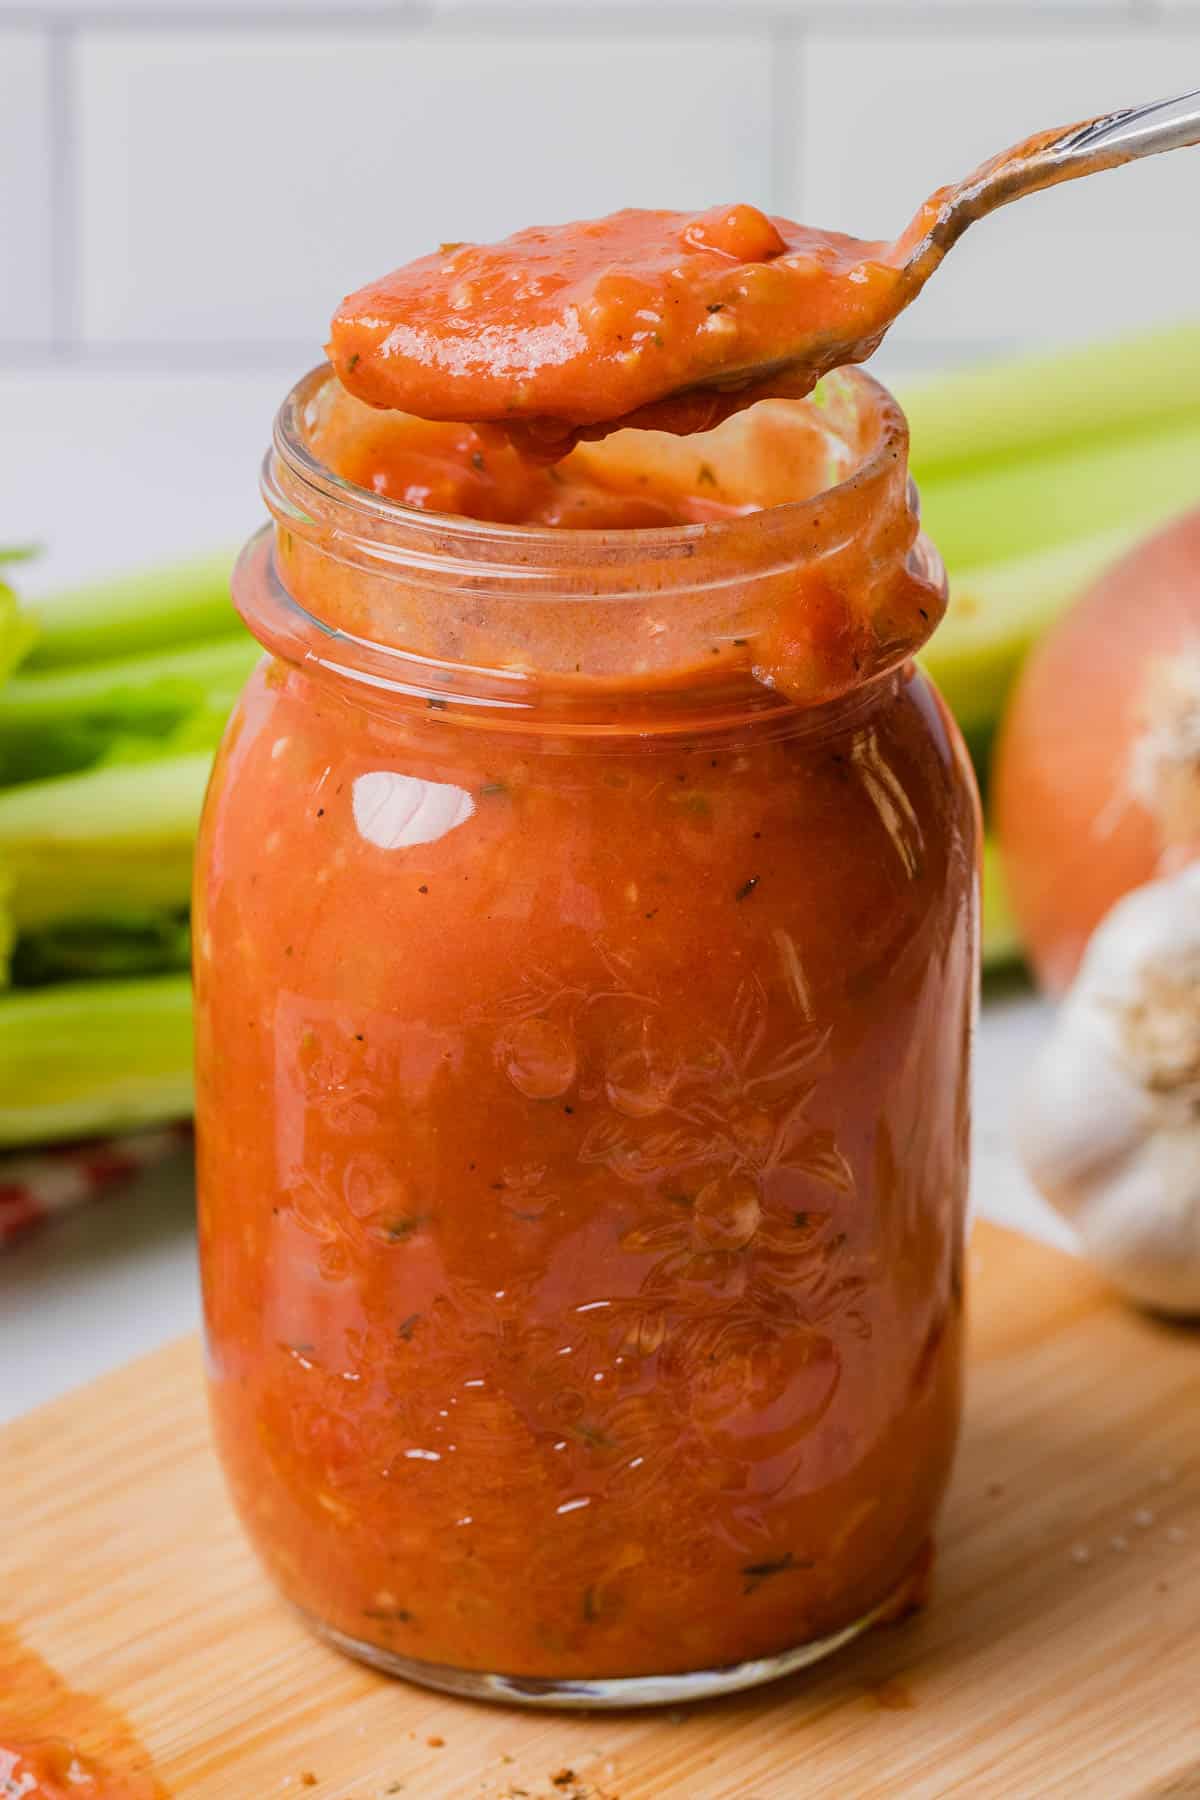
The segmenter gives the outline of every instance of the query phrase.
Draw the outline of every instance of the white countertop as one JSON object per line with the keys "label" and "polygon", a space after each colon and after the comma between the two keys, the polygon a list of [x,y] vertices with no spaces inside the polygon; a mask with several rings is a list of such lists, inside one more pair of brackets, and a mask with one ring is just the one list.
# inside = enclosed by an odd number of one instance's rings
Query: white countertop
{"label": "white countertop", "polygon": [[[62,370],[0,377],[0,406],[7,443],[20,449],[0,486],[0,544],[39,540],[47,553],[28,573],[27,591],[241,540],[262,516],[254,482],[275,406],[286,385],[286,371],[173,373]],[[185,1154],[0,1257],[0,1419],[16,1415],[195,1326],[198,1320],[190,1162]],[[1069,1243],[1068,1235],[1027,1186],[1014,1160],[1007,1130],[1013,1095],[1046,1020],[1041,1004],[1021,990],[990,998],[984,1008],[978,1044],[974,1204],[981,1214],[1054,1242]]]}

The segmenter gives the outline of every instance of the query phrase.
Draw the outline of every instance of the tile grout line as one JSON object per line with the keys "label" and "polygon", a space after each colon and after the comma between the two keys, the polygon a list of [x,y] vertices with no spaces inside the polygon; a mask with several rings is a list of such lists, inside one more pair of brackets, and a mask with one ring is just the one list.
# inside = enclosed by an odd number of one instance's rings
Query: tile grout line
{"label": "tile grout line", "polygon": [[74,31],[172,33],[177,31],[250,32],[262,30],[301,34],[308,30],[319,31],[372,29],[391,24],[404,29],[427,25],[433,20],[433,0],[396,0],[392,3],[350,3],[343,11],[330,4],[297,11],[250,4],[238,8],[222,0],[211,7],[189,0],[179,6],[91,5],[74,0],[58,5],[52,3],[42,9],[32,5],[0,8],[0,30],[12,28],[52,31],[59,27]]}
{"label": "tile grout line", "polygon": [[95,374],[141,372],[187,376],[208,374],[275,373],[293,368],[304,358],[311,367],[321,356],[317,333],[310,340],[285,342],[273,339],[206,342],[194,339],[138,340],[90,343],[76,335],[52,346],[16,339],[0,340],[0,371],[8,373],[53,369],[73,369]]}
{"label": "tile grout line", "polygon": [[398,0],[393,4],[354,0],[342,11],[328,4],[301,11],[220,3],[207,8],[192,0],[175,7],[100,6],[69,0],[49,13],[21,6],[0,15],[0,27],[109,31],[268,31],[285,35],[316,31],[431,28],[455,36],[475,31],[545,32],[565,37],[592,33],[603,36],[644,28],[685,39],[721,27],[739,34],[777,27],[783,31],[811,29],[848,36],[879,28],[925,33],[949,30],[967,37],[1014,33],[1045,35],[1073,27],[1086,33],[1117,29],[1151,29],[1165,23],[1186,25],[1186,13],[1168,16],[1161,0],[1093,0],[1081,6],[1064,0],[986,0],[967,9],[955,0],[909,0],[903,5],[880,4],[878,0],[753,0],[733,12],[720,0],[699,0],[685,13],[617,0],[611,7],[566,9],[563,0],[514,1],[499,7],[471,3],[444,10],[433,0]]}
{"label": "tile grout line", "polygon": [[1072,29],[1098,33],[1140,26],[1145,19],[1139,8],[1158,0],[1091,0],[1090,4],[1074,5],[1068,0],[1019,0],[1014,4],[1004,4],[1004,0],[984,0],[968,8],[951,0],[908,0],[902,5],[879,4],[872,0],[802,0],[802,15],[808,24],[826,33],[850,35],[865,28],[886,30],[953,31],[964,37],[1011,34],[1039,38]]}
{"label": "tile grout line", "polygon": [[49,177],[50,226],[51,342],[54,357],[61,358],[76,344],[78,329],[77,281],[79,212],[74,169],[75,141],[71,62],[75,27],[61,20],[53,20],[47,28],[48,58],[50,154]]}

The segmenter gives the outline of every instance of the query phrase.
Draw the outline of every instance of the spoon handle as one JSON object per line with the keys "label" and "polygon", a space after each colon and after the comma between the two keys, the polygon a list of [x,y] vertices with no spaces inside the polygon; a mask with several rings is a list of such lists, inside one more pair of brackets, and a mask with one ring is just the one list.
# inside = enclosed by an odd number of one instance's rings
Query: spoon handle
{"label": "spoon handle", "polygon": [[1011,201],[1062,182],[1099,172],[1148,155],[1200,143],[1200,89],[1182,96],[1125,109],[1050,130],[990,159],[959,183],[942,190],[914,221],[906,236],[904,268],[914,288],[920,286],[970,224]]}
{"label": "spoon handle", "polygon": [[1052,134],[1044,153],[1055,161],[1065,177],[1102,168],[1200,142],[1200,89],[1181,96],[1114,112]]}

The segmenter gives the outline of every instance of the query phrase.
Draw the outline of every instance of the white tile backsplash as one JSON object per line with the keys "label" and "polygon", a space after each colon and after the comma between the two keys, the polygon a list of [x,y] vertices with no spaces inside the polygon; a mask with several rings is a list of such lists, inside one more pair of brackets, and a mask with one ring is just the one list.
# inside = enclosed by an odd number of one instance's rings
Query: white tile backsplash
{"label": "white tile backsplash", "polygon": [[[284,367],[318,351],[328,313],[343,291],[449,236],[493,237],[518,225],[637,204],[698,205],[737,195],[815,222],[871,233],[896,231],[925,192],[1031,128],[1200,83],[1200,0],[345,0],[0,0],[0,365],[46,358],[131,367]],[[1200,151],[1163,159],[1031,200],[978,226],[897,333],[899,361],[925,363],[1200,310],[1200,237],[1193,229]]]}
{"label": "white tile backsplash", "polygon": [[[803,218],[870,236],[896,234],[924,195],[1029,131],[1200,86],[1200,40],[1189,34],[1128,29],[1120,32],[997,34],[915,40],[901,33],[866,39],[841,33],[816,33],[796,52],[795,79],[802,116],[792,201]],[[897,331],[910,341],[1065,339],[1183,314],[1200,308],[1200,236],[1195,225],[1200,184],[1200,149],[1161,157],[1027,199],[975,225]]]}
{"label": "white tile backsplash", "polygon": [[717,197],[767,193],[770,185],[769,47],[765,34],[726,32],[699,37],[546,35],[535,30],[434,34],[426,30],[312,30],[288,33],[100,31],[82,33],[75,53],[78,175],[82,220],[80,272],[82,336],[93,347],[176,341],[209,344],[319,344],[331,310],[343,292],[446,239],[496,236],[524,224],[598,213],[632,202],[701,207]]}
{"label": "white tile backsplash", "polygon": [[51,114],[50,43],[40,33],[0,26],[0,343],[48,345],[52,338]]}
{"label": "white tile backsplash", "polygon": [[258,466],[269,443],[274,414],[290,383],[289,372],[145,372],[72,367],[0,372],[0,413],[3,442],[20,443],[21,455],[5,459],[0,494],[0,543],[37,542],[42,553],[19,571],[21,593],[37,594],[112,571],[173,560],[228,544],[232,552],[266,517],[257,489]]}

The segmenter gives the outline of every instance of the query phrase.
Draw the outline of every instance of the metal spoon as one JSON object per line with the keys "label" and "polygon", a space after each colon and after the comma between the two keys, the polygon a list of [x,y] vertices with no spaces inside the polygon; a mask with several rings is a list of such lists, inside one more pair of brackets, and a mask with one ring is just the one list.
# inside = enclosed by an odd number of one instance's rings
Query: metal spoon
{"label": "metal spoon", "polygon": [[622,419],[580,434],[599,437],[617,422],[681,431],[706,430],[760,397],[802,397],[832,368],[870,357],[898,315],[913,302],[948,252],[971,224],[1003,205],[1042,189],[1168,150],[1200,143],[1200,88],[1182,96],[1122,110],[1037,134],[990,159],[961,181],[936,191],[922,206],[903,234],[891,244],[862,246],[877,262],[896,268],[898,277],[875,315],[868,318],[854,336],[808,332],[787,353],[767,361],[721,370],[719,377],[681,387]]}
{"label": "metal spoon", "polygon": [[[987,161],[965,179],[943,190],[928,201],[894,249],[903,253],[900,265],[911,300],[969,225],[1005,204],[1059,183],[1106,170],[1140,158],[1200,143],[1200,88],[1180,97],[1125,109],[1037,135]],[[932,209],[937,211],[928,229],[922,229]]]}
{"label": "metal spoon", "polygon": [[802,398],[834,367],[867,360],[901,312],[911,304],[948,252],[971,224],[994,210],[1028,194],[1160,152],[1200,143],[1200,88],[1180,97],[1114,112],[1034,135],[987,161],[961,181],[938,190],[925,201],[903,234],[892,243],[847,239],[828,268],[853,283],[867,264],[894,271],[894,278],[878,287],[874,300],[856,309],[850,329],[803,328],[771,358],[723,365],[622,415],[578,428],[554,416],[505,417],[502,427],[506,436],[538,460],[557,460],[579,440],[596,439],[627,425],[684,434],[707,431],[734,413],[764,398]]}

